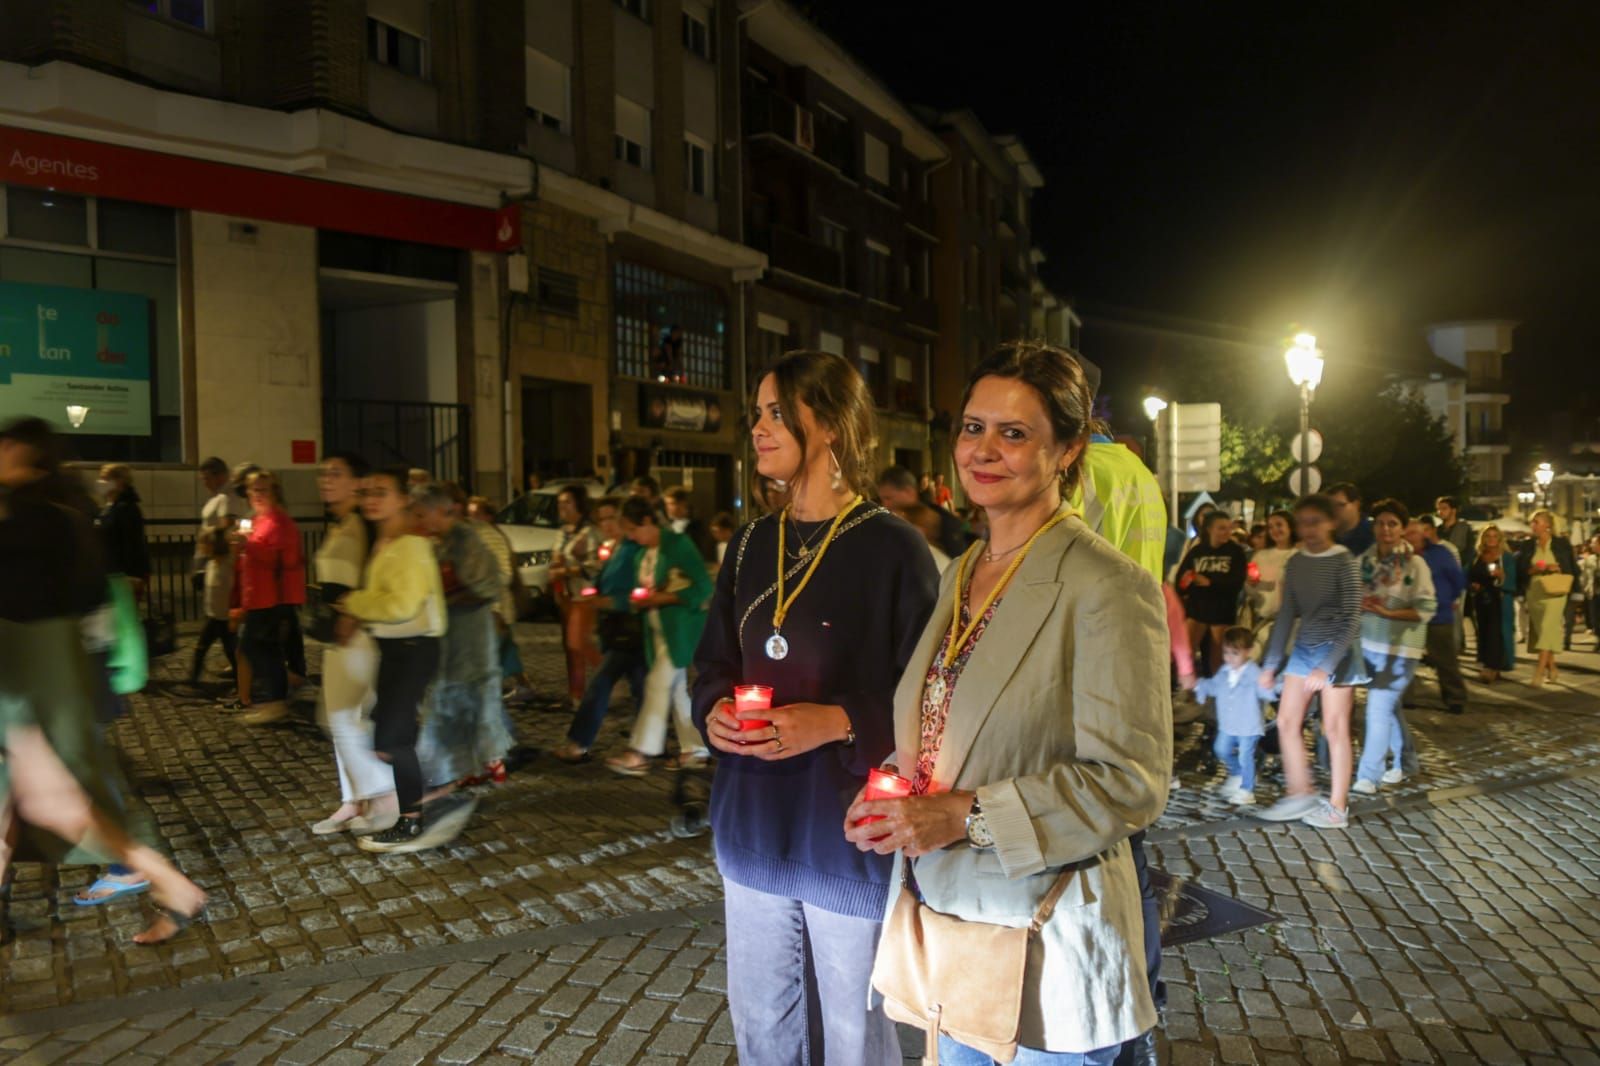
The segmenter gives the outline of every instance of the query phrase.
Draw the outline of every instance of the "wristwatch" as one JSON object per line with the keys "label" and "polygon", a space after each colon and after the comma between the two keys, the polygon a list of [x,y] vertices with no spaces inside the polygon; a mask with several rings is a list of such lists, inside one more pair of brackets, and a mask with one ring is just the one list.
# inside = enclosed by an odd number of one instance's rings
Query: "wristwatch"
{"label": "wristwatch", "polygon": [[975,796],[965,822],[966,836],[971,847],[977,850],[992,850],[996,842],[990,831],[979,799]]}

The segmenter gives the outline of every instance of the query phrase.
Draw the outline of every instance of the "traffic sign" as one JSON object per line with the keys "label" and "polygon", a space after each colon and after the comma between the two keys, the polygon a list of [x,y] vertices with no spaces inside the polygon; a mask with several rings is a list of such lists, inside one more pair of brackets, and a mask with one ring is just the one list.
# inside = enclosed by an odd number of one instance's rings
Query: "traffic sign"
{"label": "traffic sign", "polygon": [[1324,442],[1320,431],[1313,429],[1308,433],[1309,455],[1302,461],[1301,448],[1301,437],[1297,434],[1292,437],[1290,443],[1291,454],[1297,463],[1303,461],[1314,463],[1319,460],[1323,451]]}
{"label": "traffic sign", "polygon": [[1220,403],[1186,404],[1172,403],[1157,418],[1157,465],[1167,486],[1175,492],[1219,491],[1221,487],[1220,461],[1221,409]]}
{"label": "traffic sign", "polygon": [[1308,488],[1301,488],[1301,469],[1297,468],[1292,471],[1287,479],[1290,492],[1296,496],[1302,496],[1317,492],[1322,484],[1322,476],[1319,468],[1313,465],[1306,468],[1309,484]]}

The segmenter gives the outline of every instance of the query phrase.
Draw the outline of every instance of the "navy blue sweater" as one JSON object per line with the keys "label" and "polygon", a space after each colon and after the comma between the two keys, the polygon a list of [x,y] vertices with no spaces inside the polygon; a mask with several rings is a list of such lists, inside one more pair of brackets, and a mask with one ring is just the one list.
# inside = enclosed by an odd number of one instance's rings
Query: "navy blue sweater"
{"label": "navy blue sweater", "polygon": [[[784,660],[768,659],[764,645],[773,632],[778,518],[769,515],[736,534],[718,578],[705,631],[695,659],[694,721],[703,734],[710,709],[739,683],[771,685],[774,707],[803,702],[843,705],[858,739],[852,747],[834,743],[793,758],[771,762],[735,755],[720,754],[710,803],[718,866],[724,877],[744,887],[805,902],[833,913],[878,920],[886,907],[890,859],[860,852],[843,838],[844,813],[868,774],[895,750],[893,698],[899,679],[917,644],[937,597],[938,575],[920,532],[872,505],[864,505],[846,520],[812,580],[791,608],[781,631],[790,648]],[[802,523],[801,533],[819,544],[827,524]],[[795,529],[789,529],[787,576],[797,566]],[[786,579],[786,592],[794,590],[804,571]]]}

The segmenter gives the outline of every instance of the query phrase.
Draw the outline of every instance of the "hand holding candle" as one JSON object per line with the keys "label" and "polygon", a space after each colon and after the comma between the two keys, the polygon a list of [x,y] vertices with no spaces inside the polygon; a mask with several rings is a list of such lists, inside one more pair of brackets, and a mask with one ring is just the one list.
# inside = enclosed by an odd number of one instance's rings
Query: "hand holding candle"
{"label": "hand holding candle", "polygon": [[[869,772],[863,798],[868,801],[901,798],[911,795],[912,781],[895,773],[880,769],[874,769]],[[884,820],[884,815],[871,815],[858,820],[855,825],[865,825]],[[885,839],[878,836],[875,840]]]}
{"label": "hand holding candle", "polygon": [[649,598],[651,594],[650,589],[642,586],[633,588],[629,598],[636,603],[640,603]]}
{"label": "hand holding candle", "polygon": [[581,591],[581,596],[585,598],[590,598],[595,597],[598,593],[597,587],[592,586],[584,586]]}
{"label": "hand holding candle", "polygon": [[[756,685],[744,685],[734,687],[735,714],[753,711],[765,711],[771,709],[772,690],[770,686]],[[739,725],[740,731],[747,731],[767,728],[771,726],[770,720],[762,719],[741,719]]]}

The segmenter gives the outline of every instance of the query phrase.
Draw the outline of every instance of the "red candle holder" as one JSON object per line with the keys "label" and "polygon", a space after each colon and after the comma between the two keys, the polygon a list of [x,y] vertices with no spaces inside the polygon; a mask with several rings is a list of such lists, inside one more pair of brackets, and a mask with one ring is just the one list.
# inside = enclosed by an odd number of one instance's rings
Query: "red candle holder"
{"label": "red candle holder", "polygon": [[590,598],[594,597],[599,593],[595,586],[584,586],[581,591],[581,597]]}
{"label": "red candle holder", "polygon": [[640,586],[633,589],[630,595],[630,599],[636,602],[642,601],[650,596],[650,591],[647,587]]}
{"label": "red candle holder", "polygon": [[[912,782],[899,774],[880,769],[874,769],[869,772],[863,799],[870,801],[907,797],[911,794]],[[873,815],[862,818],[854,824],[858,826],[885,820],[885,816]],[[881,840],[886,838],[879,837],[873,839]]]}
{"label": "red candle holder", "polygon": [[1261,571],[1259,565],[1252,561],[1247,564],[1247,578],[1250,583],[1258,583],[1261,579]]}
{"label": "red candle holder", "polygon": [[609,560],[612,554],[611,548],[607,545],[601,545],[597,552],[599,560],[603,562]]}
{"label": "red candle holder", "polygon": [[[744,685],[734,687],[734,699],[736,713],[761,710],[771,710],[772,687],[762,685]],[[770,720],[750,719],[742,719],[739,724],[741,732],[765,728],[771,725]]]}

